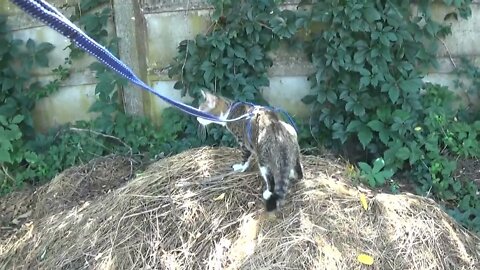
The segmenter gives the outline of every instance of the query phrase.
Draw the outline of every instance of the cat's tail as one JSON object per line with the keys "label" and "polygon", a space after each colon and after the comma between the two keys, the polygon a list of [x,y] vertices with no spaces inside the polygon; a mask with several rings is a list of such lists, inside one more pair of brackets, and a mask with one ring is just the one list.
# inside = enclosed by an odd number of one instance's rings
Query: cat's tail
{"label": "cat's tail", "polygon": [[280,166],[279,170],[274,170],[273,175],[274,179],[274,185],[270,187],[270,193],[265,203],[267,212],[271,212],[277,210],[284,205],[285,199],[288,192],[290,181],[290,173],[291,169],[287,166]]}

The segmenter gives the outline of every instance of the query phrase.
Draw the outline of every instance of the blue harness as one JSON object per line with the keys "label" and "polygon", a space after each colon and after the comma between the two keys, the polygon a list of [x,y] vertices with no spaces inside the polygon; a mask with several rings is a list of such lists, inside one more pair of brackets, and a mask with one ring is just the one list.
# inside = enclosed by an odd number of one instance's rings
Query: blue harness
{"label": "blue harness", "polygon": [[246,114],[250,116],[246,119],[247,121],[246,127],[247,131],[247,138],[250,145],[252,142],[252,123],[253,116],[255,115],[255,110],[259,108],[266,109],[270,110],[274,112],[279,112],[285,115],[287,118],[289,122],[294,128],[297,133],[298,129],[294,121],[290,115],[284,110],[277,108],[266,106],[261,106],[248,102],[236,102],[232,104],[230,108],[230,112],[237,108],[237,107],[241,105],[245,105],[250,106],[250,109],[249,109]]}
{"label": "blue harness", "polygon": [[[71,40],[79,47],[98,59],[101,62],[134,84],[152,93],[166,102],[174,106],[187,114],[202,118],[216,122],[231,122],[243,119],[249,119],[253,116],[253,112],[245,114],[233,119],[224,120],[193,107],[166,97],[160,94],[150,87],[136,76],[132,70],[106,49],[86,34],[74,24],[70,21],[53,6],[42,0],[10,0],[20,8],[33,17],[38,19],[50,27]],[[283,111],[288,116],[290,122],[294,124],[293,120],[287,113]],[[279,109],[272,109],[276,111],[282,111]]]}

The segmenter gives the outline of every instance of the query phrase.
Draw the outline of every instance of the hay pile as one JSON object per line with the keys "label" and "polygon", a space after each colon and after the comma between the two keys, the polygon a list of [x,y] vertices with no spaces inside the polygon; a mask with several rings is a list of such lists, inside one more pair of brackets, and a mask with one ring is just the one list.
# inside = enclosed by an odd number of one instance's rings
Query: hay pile
{"label": "hay pile", "polygon": [[[328,159],[304,157],[305,179],[295,185],[281,217],[271,220],[264,216],[261,195],[262,180],[255,171],[247,173],[232,173],[229,166],[240,161],[240,152],[227,148],[203,148],[193,150],[159,161],[122,186],[106,194],[101,194],[65,209],[47,214],[42,210],[32,222],[24,225],[21,231],[0,245],[0,269],[244,269],[480,269],[480,240],[458,226],[431,201],[411,195],[370,194],[369,208],[366,212],[359,202],[359,192],[343,183],[343,168]],[[374,256],[373,266],[362,265],[356,259],[361,252]],[[65,175],[55,179],[50,185],[76,186],[66,181]],[[35,208],[45,209],[44,199],[39,198]],[[69,192],[65,192],[63,200],[67,200]]]}

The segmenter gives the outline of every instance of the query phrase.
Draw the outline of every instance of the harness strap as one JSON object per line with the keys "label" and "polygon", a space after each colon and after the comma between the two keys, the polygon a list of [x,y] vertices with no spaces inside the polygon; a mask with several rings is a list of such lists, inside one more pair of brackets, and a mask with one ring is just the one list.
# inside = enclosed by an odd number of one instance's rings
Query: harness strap
{"label": "harness strap", "polygon": [[215,116],[183,103],[174,100],[162,95],[150,87],[136,76],[132,70],[110,52],[86,34],[57,10],[55,7],[42,0],[10,0],[16,5],[34,18],[38,19],[50,27],[71,40],[79,47],[95,57],[101,62],[134,84],[152,93],[166,102],[176,107],[185,113],[212,121],[219,122],[233,122],[250,116],[243,115],[234,119],[222,120]]}
{"label": "harness strap", "polygon": [[253,116],[252,118],[248,119],[246,129],[247,127],[247,139],[249,144],[252,144],[252,133],[251,135],[252,131],[251,126]]}
{"label": "harness strap", "polygon": [[270,110],[277,113],[279,112],[283,114],[287,117],[288,121],[294,128],[297,133],[298,133],[298,128],[295,123],[293,119],[287,112],[282,109],[268,106],[259,106],[249,102],[236,102],[232,104],[230,108],[230,112],[237,108],[240,105],[247,105],[251,106],[246,115],[249,115],[246,119],[247,121],[246,125],[248,142],[251,144],[252,136],[252,124],[251,124],[253,116],[255,115],[255,110],[259,108],[260,107]]}

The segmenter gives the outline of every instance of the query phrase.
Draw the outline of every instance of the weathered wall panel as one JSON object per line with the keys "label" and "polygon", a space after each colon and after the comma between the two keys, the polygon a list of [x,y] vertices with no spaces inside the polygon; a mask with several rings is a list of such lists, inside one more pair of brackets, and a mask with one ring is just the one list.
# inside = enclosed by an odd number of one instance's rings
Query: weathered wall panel
{"label": "weathered wall panel", "polygon": [[[205,33],[211,23],[210,16],[212,9],[207,0],[138,0],[139,14],[134,18],[124,18],[121,25],[109,25],[109,29],[116,30],[120,38],[137,39],[136,43],[130,40],[123,41],[128,45],[121,52],[121,58],[130,61],[135,54],[139,61],[136,72],[147,79],[147,83],[151,85],[160,93],[178,100],[189,102],[189,97],[180,98],[180,92],[173,89],[174,81],[166,75],[166,70],[176,53],[178,44],[181,40],[194,38],[196,34]],[[70,121],[92,118],[94,115],[87,112],[89,106],[94,100],[95,77],[86,67],[95,60],[88,55],[72,67],[72,77],[63,83],[59,92],[44,100],[40,101],[35,109],[35,121],[39,130]],[[269,70],[270,86],[262,91],[264,96],[272,105],[282,107],[294,115],[301,117],[308,117],[309,109],[300,102],[301,98],[309,92],[309,83],[306,78],[314,70],[302,52],[291,52],[283,48],[271,53],[275,65]],[[459,57],[467,57],[479,64],[480,54],[480,9],[479,0],[475,0],[472,9],[472,16],[467,20],[448,20],[452,25],[453,34],[444,40],[444,47],[441,42],[438,54],[440,66],[439,70],[431,70],[424,80],[453,86],[454,62],[459,63]],[[47,41],[55,44],[56,48],[51,57],[51,67],[61,64],[70,51],[64,49],[70,42],[47,27],[18,10],[7,0],[0,0],[0,13],[7,14],[15,18],[10,20],[16,37],[26,40],[30,37],[38,41]],[[144,113],[158,123],[162,110],[169,106],[152,94],[144,92],[141,96]],[[437,4],[432,11],[437,20],[442,21],[451,10]],[[52,77],[51,68],[44,68],[34,72],[43,82]],[[140,29],[144,27],[145,36],[125,34],[128,29]],[[463,95],[465,99],[479,103],[478,93],[468,96]],[[56,0],[50,2],[58,6],[75,0]],[[124,25],[129,23],[134,24],[141,21],[142,25]],[[295,5],[288,5],[284,7],[294,9]],[[71,10],[64,11],[68,17]],[[286,1],[293,4],[299,1]]]}

